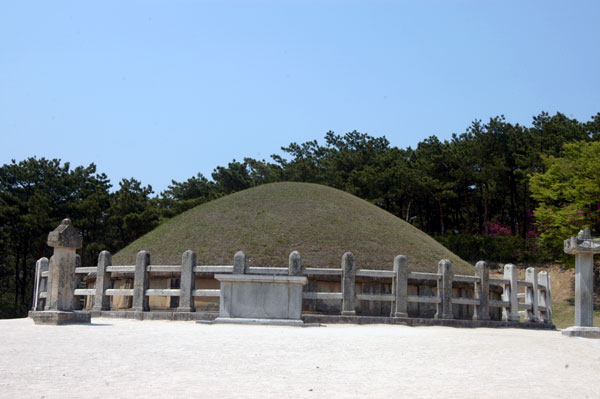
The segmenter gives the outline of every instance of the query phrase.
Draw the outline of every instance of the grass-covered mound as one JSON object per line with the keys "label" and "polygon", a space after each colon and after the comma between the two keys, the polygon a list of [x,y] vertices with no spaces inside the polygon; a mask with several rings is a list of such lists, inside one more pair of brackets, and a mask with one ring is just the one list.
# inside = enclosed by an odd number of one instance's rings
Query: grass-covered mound
{"label": "grass-covered mound", "polygon": [[275,183],[260,186],[233,194],[199,206],[169,220],[117,253],[112,260],[114,264],[134,264],[136,251],[145,250],[151,252],[151,264],[180,264],[183,251],[191,249],[197,253],[199,265],[233,264],[234,253],[243,249],[251,266],[272,266],[287,267],[289,253],[294,250],[300,251],[304,265],[311,267],[340,267],[343,252],[349,251],[353,253],[358,267],[373,269],[391,269],[394,256],[401,254],[408,256],[410,269],[414,271],[437,271],[437,262],[445,257],[454,263],[456,273],[473,274],[473,268],[425,233],[393,215],[355,196],[327,186],[303,183]]}

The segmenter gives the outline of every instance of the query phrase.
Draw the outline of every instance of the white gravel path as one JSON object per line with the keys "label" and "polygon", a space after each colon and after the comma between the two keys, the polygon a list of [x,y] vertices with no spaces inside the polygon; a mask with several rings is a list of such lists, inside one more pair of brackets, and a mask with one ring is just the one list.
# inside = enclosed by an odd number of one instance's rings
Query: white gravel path
{"label": "white gravel path", "polygon": [[192,322],[140,321],[102,318],[93,320],[92,325],[54,326],[36,326],[30,319],[0,320],[0,398],[31,398],[200,397],[204,398],[233,397],[349,398],[354,397],[390,398],[448,397],[489,398],[526,397],[560,397],[571,398],[600,397],[600,341],[565,337],[555,331],[533,331],[510,329],[464,329],[429,327],[330,325],[326,327],[302,328],[262,326],[205,325]]}

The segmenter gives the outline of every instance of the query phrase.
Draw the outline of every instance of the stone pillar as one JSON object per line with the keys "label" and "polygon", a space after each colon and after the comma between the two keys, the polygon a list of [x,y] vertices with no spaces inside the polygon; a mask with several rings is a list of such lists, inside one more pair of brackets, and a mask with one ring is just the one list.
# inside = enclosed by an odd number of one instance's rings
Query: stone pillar
{"label": "stone pillar", "polygon": [[355,290],[355,276],[356,272],[353,254],[350,252],[346,252],[342,258],[342,295],[343,299],[342,304],[342,316],[352,316],[356,315],[355,306],[356,299]]}
{"label": "stone pillar", "polygon": [[435,318],[442,319],[453,319],[452,302],[452,293],[453,267],[452,262],[446,259],[442,259],[438,264],[438,274],[442,275],[438,282],[438,295],[441,299],[441,303],[437,305],[437,310]]}
{"label": "stone pillar", "polygon": [[408,266],[407,257],[403,255],[399,255],[394,258],[393,268],[395,275],[393,281],[393,291],[395,295],[395,301],[392,307],[392,317],[408,317],[407,307],[408,308],[407,296],[408,294]]}
{"label": "stone pillar", "polygon": [[247,265],[245,253],[242,251],[238,251],[234,256],[233,274],[245,274],[248,270],[248,265]]}
{"label": "stone pillar", "polygon": [[546,309],[544,313],[542,318],[540,314],[540,322],[549,323],[549,314],[547,301],[548,283],[548,274],[545,270],[538,273],[538,290],[540,286],[545,287],[543,295],[538,291],[539,305],[543,305]]}
{"label": "stone pillar", "polygon": [[547,322],[552,325],[552,292],[551,277],[548,273],[547,278],[547,282],[545,298],[546,306],[546,312]]}
{"label": "stone pillar", "polygon": [[197,261],[197,257],[195,252],[189,250],[183,253],[182,260],[180,286],[180,294],[179,305],[177,309],[178,312],[191,312],[195,311],[193,292],[195,288],[195,275],[193,269],[196,265]]}
{"label": "stone pillar", "polygon": [[593,254],[589,253],[577,253],[575,261],[575,326],[593,326]]}
{"label": "stone pillar", "polygon": [[475,306],[473,317],[474,320],[490,320],[489,307],[489,269],[487,263],[483,261],[478,261],[475,267],[476,276],[479,277],[479,281],[475,285],[474,295],[475,299],[479,299],[480,304]]}
{"label": "stone pillar", "polygon": [[575,326],[570,328],[570,332],[562,331],[567,335],[587,336],[589,337],[600,338],[600,328],[593,328],[593,255],[600,252],[600,240],[592,237],[589,227],[579,232],[577,237],[573,237],[564,241],[564,253],[575,255]]}
{"label": "stone pillar", "polygon": [[502,300],[510,302],[509,308],[503,308],[503,320],[508,321],[519,321],[519,309],[518,292],[519,292],[516,266],[512,264],[506,264],[504,267],[504,278],[510,282],[504,285],[504,291],[502,295]]}
{"label": "stone pillar", "polygon": [[136,263],[135,267],[133,301],[132,310],[138,312],[149,311],[149,297],[145,295],[145,291],[149,288],[149,277],[147,267],[150,263],[150,254],[146,251],[139,251],[136,257]]}
{"label": "stone pillar", "polygon": [[304,274],[304,269],[302,268],[301,257],[299,253],[300,252],[294,251],[290,253],[289,258],[289,273],[287,273],[291,276],[300,276]]}
{"label": "stone pillar", "polygon": [[78,232],[72,225],[70,219],[64,219],[58,227],[48,235],[48,245],[54,248],[54,253],[49,262],[49,282],[46,301],[46,310],[62,311],[73,312],[73,301],[75,285],[76,250],[82,247],[82,239]]}
{"label": "stone pillar", "polygon": [[532,267],[526,268],[526,281],[531,283],[531,287],[527,286],[526,293],[526,303],[531,304],[531,309],[527,309],[525,315],[526,313],[525,321],[532,322],[540,322],[540,317],[539,308],[538,285],[536,269]]}
{"label": "stone pillar", "polygon": [[[79,288],[79,285],[82,279],[81,274],[76,273],[75,270],[76,269],[82,266],[80,255],[76,255],[76,263],[73,276],[74,276],[74,280],[73,284],[75,289]],[[83,308],[81,298],[78,296],[74,295],[73,298],[73,310],[82,310]]]}
{"label": "stone pillar", "polygon": [[99,254],[96,275],[96,289],[94,299],[93,311],[99,311],[110,310],[110,296],[105,295],[105,291],[111,288],[112,284],[110,272],[105,271],[107,267],[112,265],[112,257],[109,251],[103,251]]}
{"label": "stone pillar", "polygon": [[32,311],[40,311],[44,309],[43,304],[47,301],[39,296],[40,294],[47,291],[47,283],[46,285],[47,278],[43,278],[42,275],[43,272],[47,272],[49,267],[48,259],[44,257],[39,259],[36,263],[35,275],[34,286],[34,293]]}

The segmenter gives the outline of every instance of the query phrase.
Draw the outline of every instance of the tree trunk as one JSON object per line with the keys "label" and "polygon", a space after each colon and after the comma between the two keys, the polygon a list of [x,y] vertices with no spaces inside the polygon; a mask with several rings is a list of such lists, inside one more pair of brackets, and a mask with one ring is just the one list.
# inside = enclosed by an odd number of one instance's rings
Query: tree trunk
{"label": "tree trunk", "polygon": [[439,208],[440,227],[440,235],[444,235],[445,231],[442,203],[441,199],[436,198]]}
{"label": "tree trunk", "polygon": [[489,193],[489,188],[487,184],[484,185],[485,188],[484,209],[484,214],[483,227],[484,235],[489,235],[488,217],[488,213]]}
{"label": "tree trunk", "polygon": [[17,250],[17,253],[14,266],[14,303],[15,311],[16,311],[18,303],[19,291],[18,276],[19,272],[20,254],[20,250]]}

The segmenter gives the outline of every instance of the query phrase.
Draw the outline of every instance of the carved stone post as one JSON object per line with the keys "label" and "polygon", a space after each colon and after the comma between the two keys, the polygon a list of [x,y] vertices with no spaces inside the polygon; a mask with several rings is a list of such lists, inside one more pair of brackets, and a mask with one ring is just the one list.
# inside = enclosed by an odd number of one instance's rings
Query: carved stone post
{"label": "carved stone post", "polygon": [[302,266],[300,253],[296,251],[294,251],[290,253],[289,260],[289,273],[287,273],[291,276],[300,276],[304,274],[304,270]]}
{"label": "carved stone post", "polygon": [[[83,305],[82,301],[80,297],[74,294],[73,299],[73,310],[81,310],[83,309]],[[83,277],[79,274],[74,272],[73,276],[74,278],[73,284],[74,288],[74,290],[78,288],[81,281]],[[81,267],[82,263],[80,255],[76,255],[76,261],[75,268],[74,270],[80,267]]]}
{"label": "carved stone post", "polygon": [[563,331],[563,334],[571,336],[578,336],[600,338],[600,328],[593,328],[593,255],[600,252],[600,240],[592,237],[590,230],[587,228],[579,233],[576,237],[572,237],[564,241],[564,253],[575,255],[575,326]]}
{"label": "carved stone post", "polygon": [[352,316],[356,315],[355,304],[356,299],[355,290],[355,276],[356,272],[353,254],[350,252],[346,252],[342,258],[342,313],[341,311],[342,316]]}
{"label": "carved stone post", "polygon": [[442,259],[438,264],[438,273],[441,277],[438,281],[438,295],[441,299],[441,303],[437,305],[437,310],[435,318],[440,319],[453,319],[452,301],[453,267],[452,262],[446,259]]}
{"label": "carved stone post", "polygon": [[539,304],[538,306],[542,305],[545,309],[542,317],[542,312],[540,312],[540,321],[546,323],[551,323],[551,315],[550,317],[551,309],[551,305],[549,308],[548,301],[548,284],[549,286],[548,274],[545,270],[538,273],[538,287],[544,287],[543,293],[540,292],[538,295],[539,299]]}
{"label": "carved stone post", "polygon": [[547,322],[552,325],[552,292],[551,277],[548,273],[547,278],[547,285],[545,298],[546,306],[546,312]]}
{"label": "carved stone post", "polygon": [[96,291],[95,293],[93,310],[96,311],[110,310],[110,296],[105,295],[105,291],[111,288],[111,277],[110,273],[106,271],[106,268],[112,265],[112,257],[109,251],[103,251],[99,254],[96,275]]}
{"label": "carved stone post", "polygon": [[504,279],[510,281],[504,285],[504,290],[502,296],[502,300],[510,303],[509,308],[503,308],[503,320],[508,321],[520,321],[519,316],[518,285],[516,265],[511,264],[506,264],[504,267]]}
{"label": "carved stone post", "polygon": [[47,272],[49,268],[49,262],[47,258],[44,257],[39,259],[36,263],[35,275],[34,286],[34,294],[32,310],[36,311],[40,311],[44,309],[44,305],[46,301],[41,294],[47,295],[47,277],[42,277],[42,273]]}
{"label": "carved stone post", "polygon": [[407,257],[402,255],[395,256],[393,267],[395,275],[393,281],[393,289],[395,296],[395,301],[392,307],[392,317],[408,317],[407,309],[408,307],[408,268]]}
{"label": "carved stone post", "polygon": [[56,229],[49,233],[47,244],[54,249],[54,253],[49,262],[47,289],[45,311],[32,311],[30,314],[36,324],[62,324],[84,322],[90,322],[90,312],[74,312],[73,306],[74,300],[74,291],[76,287],[75,269],[77,265],[77,257],[76,250],[82,247],[82,239],[78,231],[74,228],[69,219],[64,219]]}
{"label": "carved stone post", "polygon": [[193,269],[196,265],[196,253],[188,249],[182,256],[182,266],[180,284],[180,295],[179,306],[177,309],[178,312],[191,312],[195,311],[193,292],[195,288],[195,277]]}
{"label": "carved stone post", "polygon": [[532,267],[526,268],[526,281],[531,283],[531,287],[527,286],[526,293],[526,303],[531,305],[531,309],[526,309],[526,314],[525,321],[534,322],[540,322],[539,304],[538,289],[538,283],[536,269]]}
{"label": "carved stone post", "polygon": [[134,282],[133,303],[132,310],[138,312],[149,311],[149,298],[145,292],[149,287],[149,275],[147,267],[150,263],[150,254],[146,251],[139,251],[136,257],[136,261],[134,277]]}
{"label": "carved stone post", "polygon": [[238,251],[234,256],[233,274],[245,274],[248,270],[248,265],[247,265],[245,253],[242,251]]}
{"label": "carved stone post", "polygon": [[490,320],[489,307],[489,269],[487,263],[483,261],[478,261],[475,267],[475,271],[480,280],[475,285],[475,298],[480,300],[480,305],[475,306],[475,310],[473,316],[474,320]]}

